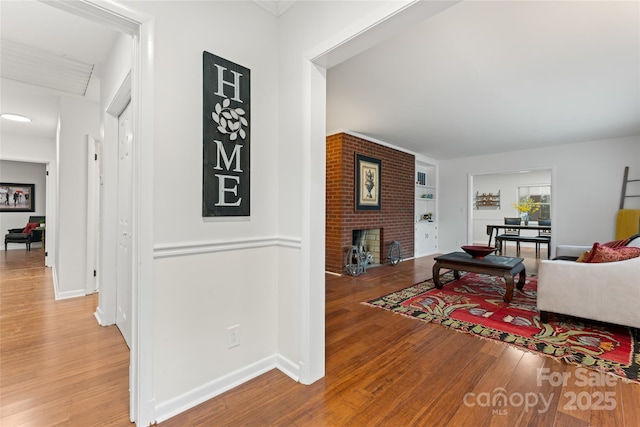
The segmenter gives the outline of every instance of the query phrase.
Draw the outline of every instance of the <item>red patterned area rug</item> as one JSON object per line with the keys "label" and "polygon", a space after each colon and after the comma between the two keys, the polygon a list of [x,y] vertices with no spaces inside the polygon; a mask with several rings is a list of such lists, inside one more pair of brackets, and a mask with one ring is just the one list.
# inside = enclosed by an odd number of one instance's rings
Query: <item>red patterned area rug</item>
{"label": "red patterned area rug", "polygon": [[596,322],[559,315],[550,314],[548,323],[541,322],[536,305],[537,277],[528,275],[523,291],[514,288],[514,296],[510,304],[503,302],[505,287],[503,278],[472,273],[468,273],[456,281],[450,271],[441,276],[442,289],[435,289],[432,279],[396,292],[388,294],[365,303],[416,319],[439,324],[463,332],[515,346],[528,351],[565,361],[572,364],[610,373],[639,384],[640,345],[638,329]]}

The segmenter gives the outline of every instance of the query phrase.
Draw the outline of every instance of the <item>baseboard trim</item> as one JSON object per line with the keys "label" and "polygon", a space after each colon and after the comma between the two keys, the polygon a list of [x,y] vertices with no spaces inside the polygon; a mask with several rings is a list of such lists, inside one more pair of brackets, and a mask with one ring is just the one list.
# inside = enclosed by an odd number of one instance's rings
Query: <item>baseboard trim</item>
{"label": "baseboard trim", "polygon": [[79,297],[86,296],[84,288],[79,290],[68,291],[62,292],[56,292],[55,299],[56,300],[61,300]]}
{"label": "baseboard trim", "polygon": [[59,290],[59,283],[56,269],[52,266],[51,271],[54,290],[54,297],[56,301],[61,300],[85,296],[85,289],[74,290],[61,292]]}
{"label": "baseboard trim", "polygon": [[104,323],[104,314],[102,311],[100,306],[99,305],[96,309],[95,313],[94,311],[94,316],[100,326],[109,326]]}
{"label": "baseboard trim", "polygon": [[289,377],[298,383],[300,379],[300,367],[288,359],[279,354],[276,357],[276,368]]}
{"label": "baseboard trim", "polygon": [[280,355],[274,354],[243,368],[212,381],[190,391],[165,402],[158,404],[155,408],[156,422],[160,423],[166,420],[192,408],[208,400],[259,376],[275,368],[280,370],[297,382],[299,369],[296,365]]}
{"label": "baseboard trim", "polygon": [[58,299],[58,281],[57,272],[55,267],[54,265],[51,269],[53,288],[55,301],[56,300]]}
{"label": "baseboard trim", "polygon": [[266,238],[242,239],[227,241],[194,242],[186,243],[160,244],[154,247],[154,259],[158,259],[165,258],[209,253],[222,252],[270,247],[276,247],[301,248],[301,240],[298,238],[276,237],[264,237]]}

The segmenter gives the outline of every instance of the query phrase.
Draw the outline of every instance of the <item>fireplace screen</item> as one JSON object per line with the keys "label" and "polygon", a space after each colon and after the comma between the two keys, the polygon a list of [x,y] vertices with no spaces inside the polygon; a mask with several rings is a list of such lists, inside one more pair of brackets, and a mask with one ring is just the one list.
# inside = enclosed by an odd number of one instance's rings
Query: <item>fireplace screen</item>
{"label": "fireplace screen", "polygon": [[371,264],[381,264],[380,237],[380,228],[375,229],[353,230],[353,245],[360,249],[363,252],[369,252],[371,255]]}

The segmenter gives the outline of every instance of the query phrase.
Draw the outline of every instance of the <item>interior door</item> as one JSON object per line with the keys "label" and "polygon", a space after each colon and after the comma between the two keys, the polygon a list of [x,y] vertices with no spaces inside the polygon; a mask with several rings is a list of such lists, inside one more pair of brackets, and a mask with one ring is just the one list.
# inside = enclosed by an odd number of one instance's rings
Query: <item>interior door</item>
{"label": "interior door", "polygon": [[119,129],[118,134],[118,234],[116,299],[117,304],[116,323],[129,347],[131,339],[132,289],[132,267],[131,244],[132,191],[132,156],[133,136],[130,107],[129,103],[118,118]]}

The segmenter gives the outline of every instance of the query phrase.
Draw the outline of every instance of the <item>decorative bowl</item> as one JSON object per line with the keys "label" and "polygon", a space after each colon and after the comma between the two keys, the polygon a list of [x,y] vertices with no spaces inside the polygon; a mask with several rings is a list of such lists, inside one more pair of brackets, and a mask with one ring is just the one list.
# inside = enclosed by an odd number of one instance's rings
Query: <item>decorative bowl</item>
{"label": "decorative bowl", "polygon": [[463,250],[474,258],[484,258],[485,256],[490,254],[497,249],[492,247],[486,246],[461,246]]}

